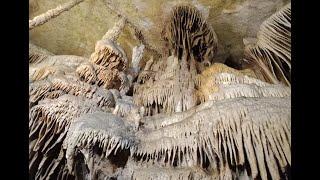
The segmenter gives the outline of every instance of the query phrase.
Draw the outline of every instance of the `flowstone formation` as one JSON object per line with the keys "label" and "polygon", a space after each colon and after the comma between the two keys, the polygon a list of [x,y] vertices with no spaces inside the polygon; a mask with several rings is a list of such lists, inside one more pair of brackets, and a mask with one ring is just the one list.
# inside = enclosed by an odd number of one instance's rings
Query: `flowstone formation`
{"label": "flowstone formation", "polygon": [[[213,29],[197,8],[189,4],[178,4],[166,15],[168,24],[161,35],[165,44],[161,56],[151,58],[142,68],[140,62],[144,55],[144,50],[152,48],[144,38],[135,25],[120,13],[118,22],[96,43],[95,50],[89,58],[71,55],[56,55],[31,43],[29,45],[29,63],[30,67],[29,80],[29,169],[30,179],[264,179],[288,179],[291,165],[291,92],[290,83],[276,73],[267,74],[278,81],[270,81],[263,76],[268,71],[272,71],[275,66],[237,70],[215,61],[218,43],[218,38]],[[289,53],[287,48],[291,42],[290,26],[290,3],[265,22],[262,26],[270,30],[262,35],[263,42],[269,40],[277,45],[272,49],[268,43],[258,43],[253,47],[273,56],[271,60],[269,56],[255,56],[249,53],[253,67],[258,67],[271,61],[291,62],[291,56],[283,56]],[[139,44],[132,49],[132,56],[128,57],[117,41],[119,36],[127,26],[137,32]],[[51,20],[48,15],[40,15],[44,21],[30,24],[33,29]],[[290,68],[281,68],[282,75],[290,74]],[[71,1],[67,7],[71,8],[82,1]],[[279,36],[285,37],[278,41],[272,40]]]}
{"label": "flowstone formation", "polygon": [[258,67],[262,73],[264,78],[269,82],[273,83],[277,83],[282,82],[290,86],[291,82],[291,6],[292,5],[288,4],[279,11],[270,17],[260,26],[260,30],[257,35],[257,42],[254,44],[248,44],[245,48],[245,56],[246,60]]}

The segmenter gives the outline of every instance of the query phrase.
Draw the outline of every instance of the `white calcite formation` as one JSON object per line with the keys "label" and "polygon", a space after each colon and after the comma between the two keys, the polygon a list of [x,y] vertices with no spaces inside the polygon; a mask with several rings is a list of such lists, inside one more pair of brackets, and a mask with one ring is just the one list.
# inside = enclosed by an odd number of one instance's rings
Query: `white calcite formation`
{"label": "white calcite formation", "polygon": [[[271,83],[258,76],[257,69],[237,70],[220,63],[215,63],[205,48],[195,52],[192,45],[199,41],[199,46],[210,45],[212,50],[216,48],[217,42],[211,30],[203,25],[197,36],[197,31],[188,32],[191,29],[172,30],[176,22],[174,18],[166,37],[170,43],[169,52],[165,49],[161,60],[151,58],[143,68],[141,63],[148,45],[140,43],[132,48],[131,59],[127,57],[117,40],[128,24],[127,19],[122,19],[96,43],[96,48],[90,58],[68,55],[55,55],[36,46],[30,46],[29,66],[29,171],[31,179],[185,179],[287,179],[291,164],[291,89],[287,83]],[[180,17],[195,18],[201,17],[198,12],[184,4],[173,8],[174,17]],[[280,59],[281,48],[272,49],[274,57]],[[171,32],[185,34],[179,38]],[[287,55],[288,51],[284,51],[282,55]],[[208,38],[200,41],[199,37]],[[264,39],[271,35],[266,33]]]}

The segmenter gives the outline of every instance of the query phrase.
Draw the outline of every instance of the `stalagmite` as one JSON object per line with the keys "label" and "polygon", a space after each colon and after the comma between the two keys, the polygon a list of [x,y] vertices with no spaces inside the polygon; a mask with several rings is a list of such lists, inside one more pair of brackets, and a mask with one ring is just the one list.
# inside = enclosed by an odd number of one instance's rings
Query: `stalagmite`
{"label": "stalagmite", "polygon": [[142,44],[139,46],[135,46],[132,51],[132,62],[131,60],[132,68],[132,74],[133,78],[137,77],[140,71],[140,66],[139,64],[143,56],[145,46]]}

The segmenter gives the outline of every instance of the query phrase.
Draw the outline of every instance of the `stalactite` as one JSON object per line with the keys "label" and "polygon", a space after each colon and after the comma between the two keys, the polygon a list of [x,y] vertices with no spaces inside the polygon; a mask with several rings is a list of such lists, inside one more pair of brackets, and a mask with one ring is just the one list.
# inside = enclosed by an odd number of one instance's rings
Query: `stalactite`
{"label": "stalactite", "polygon": [[164,27],[163,32],[163,39],[168,42],[169,46],[168,49],[173,52],[172,54],[180,59],[183,55],[183,53],[189,55],[199,62],[205,61],[210,62],[213,60],[213,56],[216,54],[218,41],[215,33],[205,20],[199,10],[192,6],[186,5],[176,5],[172,10],[170,16],[167,21],[168,25]]}
{"label": "stalactite", "polygon": [[47,99],[40,101],[39,104],[31,108],[29,120],[29,130],[30,128],[29,137],[29,165],[30,177],[35,177],[36,179],[43,178],[48,178],[60,171],[56,169],[64,166],[65,162],[64,152],[62,151],[61,146],[68,131],[70,123],[76,118],[83,114],[89,113],[102,110],[97,106],[98,102],[97,102],[83,98],[70,95],[63,95],[55,100]]}
{"label": "stalactite", "polygon": [[29,63],[35,64],[40,62],[48,57],[53,56],[54,54],[45,49],[35,45],[36,44],[34,44],[30,42],[29,43]]}
{"label": "stalactite", "polygon": [[[142,105],[149,109],[149,115],[159,113],[162,109],[168,113],[185,111],[195,106],[198,101],[196,96],[197,74],[202,72],[198,68],[197,64],[206,61],[211,61],[217,49],[217,38],[213,30],[207,24],[199,11],[191,6],[178,5],[174,7],[168,20],[168,26],[164,28],[163,33],[164,39],[169,42],[169,47],[173,52],[168,58],[160,62],[160,69],[150,78],[149,67],[150,65],[147,66],[147,70],[143,71],[144,73],[139,76],[138,81],[143,83],[135,86],[134,90],[135,94],[134,95],[135,101],[138,105]],[[181,25],[186,23],[186,26]]]}
{"label": "stalactite", "polygon": [[76,80],[70,79],[63,77],[55,77],[55,78],[48,80],[37,81],[31,84],[29,88],[29,99],[30,107],[37,104],[41,100],[50,97],[53,93],[58,91],[61,95],[68,94],[76,96],[80,96],[95,100],[98,102],[98,106],[106,108],[109,107],[114,107],[115,103],[114,97],[113,97],[112,93],[107,90],[82,82]]}
{"label": "stalactite", "polygon": [[270,84],[266,82],[261,81],[255,78],[255,74],[251,71],[244,70],[238,71],[234,69],[228,67],[222,64],[216,63],[211,66],[198,76],[198,88],[197,95],[201,103],[208,100],[212,100],[229,98],[240,97],[267,97],[271,96],[276,97],[288,96],[291,92],[290,88],[284,86],[280,84],[276,86]]}
{"label": "stalactite", "polygon": [[[162,34],[172,51],[160,61],[154,61],[152,57],[141,72],[139,65],[145,49],[150,48],[141,33],[131,21],[120,13],[122,18],[96,44],[95,50],[89,59],[76,56],[57,56],[40,49],[31,48],[29,82],[29,170],[31,179],[207,179],[235,179],[241,177],[249,179],[281,179],[291,165],[291,88],[282,84],[271,84],[258,79],[259,73],[249,70],[236,70],[219,63],[214,63],[212,58],[216,52],[217,40],[215,33],[198,10],[188,5],[179,5],[174,7],[169,16],[168,25]],[[262,46],[282,60],[291,59],[287,45],[283,46],[272,40],[269,27],[272,20],[291,27],[288,18],[289,10],[285,8],[285,14],[279,13],[276,18],[268,21],[261,26],[262,30],[258,36],[257,46]],[[132,49],[131,67],[124,51],[116,41],[126,24],[134,29],[141,44]],[[277,37],[287,39],[277,32],[271,32]],[[133,92],[128,93],[135,83]]]}
{"label": "stalactite", "polygon": [[66,138],[64,145],[64,149],[66,149],[66,153],[67,163],[69,171],[73,172],[74,155],[76,149],[89,149],[98,144],[102,151],[103,156],[108,157],[111,153],[116,154],[119,149],[124,149],[133,148],[135,143],[134,137],[132,133],[125,126],[120,118],[110,113],[105,113],[99,112],[96,113],[85,115],[75,120],[73,124],[70,126],[70,130]]}
{"label": "stalactite", "polygon": [[281,82],[289,86],[290,86],[291,82],[291,3],[287,4],[287,5],[263,22],[257,35],[257,40],[256,44],[248,44],[245,48],[245,60],[260,68],[257,70],[261,71],[265,79],[272,83],[279,83]]}
{"label": "stalactite", "polygon": [[[273,177],[278,177],[278,170],[282,171],[288,164],[290,167],[291,161],[286,157],[290,157],[290,138],[286,138],[290,135],[290,98],[263,98],[234,98],[230,100],[225,100],[217,102],[210,102],[207,108],[200,108],[193,113],[183,112],[179,121],[175,121],[175,117],[168,116],[168,120],[173,123],[163,124],[153,131],[149,131],[149,133],[142,133],[137,135],[140,142],[137,146],[137,156],[141,151],[147,155],[160,152],[165,149],[164,153],[153,160],[160,161],[165,155],[170,156],[170,152],[176,147],[183,149],[187,148],[187,151],[182,151],[182,156],[178,162],[178,166],[184,166],[183,161],[190,162],[191,158],[194,162],[200,162],[193,154],[199,147],[203,147],[204,156],[208,158],[211,163],[217,160],[213,155],[217,156],[221,168],[229,166],[233,166],[244,165],[245,160],[249,162],[253,178],[260,174],[261,178],[265,179],[267,170]],[[282,162],[280,166],[276,166],[278,162]],[[209,142],[211,147],[205,146]],[[229,154],[230,161],[226,158]],[[185,113],[189,114],[186,116],[182,115]],[[259,131],[260,136],[256,136]],[[268,149],[274,149],[269,152]],[[279,152],[282,156],[277,155]],[[146,161],[152,160],[147,158]],[[253,138],[251,142],[250,137]]]}
{"label": "stalactite", "polygon": [[47,56],[43,59],[42,60],[37,62],[38,63],[33,63],[29,65],[29,79],[33,81],[41,80],[45,79],[51,75],[55,75],[74,74],[75,69],[82,63],[86,61],[87,61],[87,59],[83,57],[71,55],[55,55],[51,56]]}

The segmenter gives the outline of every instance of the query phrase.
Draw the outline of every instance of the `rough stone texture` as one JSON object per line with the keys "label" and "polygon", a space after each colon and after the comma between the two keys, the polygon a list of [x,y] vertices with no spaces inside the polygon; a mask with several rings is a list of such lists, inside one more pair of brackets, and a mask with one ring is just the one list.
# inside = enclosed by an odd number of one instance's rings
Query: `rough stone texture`
{"label": "rough stone texture", "polygon": [[224,48],[226,55],[224,53],[223,55],[227,56],[230,54],[230,61],[236,61],[242,58],[243,50],[244,47],[243,42],[243,38],[251,37],[255,37],[261,23],[271,15],[285,5],[289,1],[285,0],[248,0],[242,3],[236,3],[232,4],[229,8],[224,8],[218,16],[213,16],[209,18],[209,22],[212,22],[221,44]]}
{"label": "rough stone texture", "polygon": [[[86,65],[94,59],[69,55],[61,55],[43,54],[35,50],[34,61],[29,60],[32,75],[32,67],[39,72],[34,81],[29,81],[30,108],[29,129],[29,175],[31,179],[237,179],[290,179],[291,163],[291,88],[280,84],[270,84],[255,78],[255,73],[247,70],[236,70],[222,64],[217,63],[198,72],[193,58],[189,61],[172,56],[167,61],[158,61],[152,66],[152,57],[143,70],[147,73],[137,76],[144,81],[148,76],[163,84],[156,86],[146,87],[141,98],[146,102],[139,105],[132,103],[137,93],[135,89],[123,93],[115,89],[106,90],[90,80],[97,76],[89,75],[90,83],[82,82],[86,80],[78,75],[78,66]],[[97,25],[105,26],[93,20],[93,15],[88,21],[78,18],[84,16],[79,8],[79,14],[64,16],[68,20],[62,21],[57,18],[42,26],[46,31],[37,30],[44,34],[44,41],[58,49],[66,47],[65,54],[71,54],[68,48],[73,48],[83,54],[93,52],[85,48],[79,50],[71,46],[82,43],[77,38],[87,38],[86,42],[91,43],[91,36],[96,36],[86,29],[96,30]],[[154,46],[161,49],[158,32],[162,23],[157,23],[166,13],[160,13],[162,8],[169,10],[176,1],[165,2],[158,4],[145,4],[145,13],[131,12],[134,2],[141,6],[142,1],[130,1],[129,5],[123,1],[116,6],[113,0],[113,6],[123,10],[135,25],[141,28]],[[237,37],[247,37],[249,30],[260,26],[252,26],[242,29],[243,23],[254,21],[239,12],[243,9],[252,9],[253,3],[243,2],[238,6],[228,1],[222,5],[216,4],[214,13],[209,16],[206,9],[209,5],[200,6],[193,0],[194,4],[200,7],[209,20],[214,17],[220,19],[213,22],[223,24],[229,21],[228,28],[222,30],[233,32],[231,27],[238,27]],[[120,42],[127,52],[132,52],[132,65],[127,72],[121,67],[123,82],[128,83],[129,90],[136,81],[135,77],[139,72],[138,66],[140,56],[136,48],[126,49],[133,44],[129,31],[125,31]],[[163,97],[169,99],[168,103],[177,113],[162,113],[145,117],[147,108],[153,101],[163,106]],[[226,41],[222,38],[221,52],[237,52],[231,43],[237,44],[237,38],[230,38],[230,50],[226,46]],[[54,34],[45,35],[50,31],[46,26],[52,27],[52,33],[59,30],[61,41],[56,41]],[[262,13],[268,4],[257,0],[255,8],[260,7]],[[150,24],[138,21],[139,14],[150,18]],[[93,14],[98,15],[94,8],[88,8],[82,3],[84,9]],[[203,94],[203,99],[195,103],[193,97]],[[106,58],[103,64],[114,63],[111,58]],[[37,9],[37,4],[34,0],[30,10]],[[110,24],[114,24],[118,18],[109,18]],[[247,22],[240,23],[234,22],[238,18]],[[100,78],[109,78],[108,73],[104,74]],[[228,55],[220,54],[221,60]],[[87,1],[97,4],[102,1]],[[96,38],[101,39],[105,31]],[[154,16],[146,12],[154,11]],[[231,54],[234,58],[241,55]],[[173,88],[167,88],[171,83]],[[88,67],[89,71],[95,68]],[[70,61],[70,56],[75,61]],[[101,54],[107,56],[107,52]]]}
{"label": "rough stone texture", "polygon": [[[47,49],[55,54],[69,54],[89,57],[94,50],[94,44],[98,40],[117,22],[119,18],[107,8],[105,0],[87,0],[82,3],[45,24],[30,31],[30,42]],[[217,57],[218,61],[223,62],[227,59],[237,68],[241,66],[234,65],[234,62],[239,65],[243,52],[243,38],[250,37],[255,37],[260,24],[268,17],[286,4],[290,0],[239,0],[241,1],[230,0],[226,1],[222,0],[208,1],[210,0],[186,0],[185,2],[189,2],[201,10],[204,16],[208,18],[208,22],[212,25],[218,37],[220,44]],[[115,7],[125,15],[140,28],[151,45],[161,50],[162,43],[159,36],[163,25],[162,22],[170,8],[181,1],[149,0],[125,0],[121,1],[115,0],[108,0],[111,6]],[[70,0],[58,0],[54,1],[44,0],[29,0],[29,19]],[[131,49],[139,43],[134,38],[130,29],[126,27],[120,36],[118,41],[125,51],[129,58],[131,55]],[[146,53],[147,55],[143,60],[148,60],[150,54]]]}

